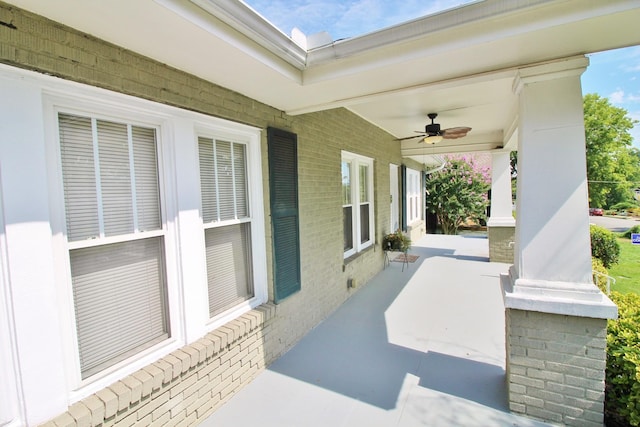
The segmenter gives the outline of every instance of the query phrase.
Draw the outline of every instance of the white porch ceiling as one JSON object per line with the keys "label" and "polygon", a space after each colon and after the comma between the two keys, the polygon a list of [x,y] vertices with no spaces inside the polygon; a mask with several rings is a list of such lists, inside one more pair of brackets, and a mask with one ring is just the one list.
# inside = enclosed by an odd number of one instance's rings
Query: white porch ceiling
{"label": "white porch ceiling", "polygon": [[640,0],[488,0],[419,19],[360,37],[340,41],[308,51],[301,48],[238,0],[7,0],[11,4],[44,16],[238,92],[294,115],[337,107],[345,107],[398,138],[412,135],[429,123],[426,113],[439,112],[437,120],[443,127],[468,126],[474,128],[467,137],[426,147],[413,140],[402,142],[403,154],[421,161],[425,153],[484,151],[512,143],[517,117],[516,98],[512,89],[518,68],[590,53],[640,44]]}

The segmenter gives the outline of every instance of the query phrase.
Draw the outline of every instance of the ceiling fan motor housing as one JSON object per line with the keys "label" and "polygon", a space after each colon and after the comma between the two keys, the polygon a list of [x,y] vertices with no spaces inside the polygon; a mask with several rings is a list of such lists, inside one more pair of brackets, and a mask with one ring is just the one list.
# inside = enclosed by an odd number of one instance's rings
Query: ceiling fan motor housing
{"label": "ceiling fan motor housing", "polygon": [[425,133],[430,136],[440,135],[440,124],[433,123],[431,124],[427,124],[425,127]]}

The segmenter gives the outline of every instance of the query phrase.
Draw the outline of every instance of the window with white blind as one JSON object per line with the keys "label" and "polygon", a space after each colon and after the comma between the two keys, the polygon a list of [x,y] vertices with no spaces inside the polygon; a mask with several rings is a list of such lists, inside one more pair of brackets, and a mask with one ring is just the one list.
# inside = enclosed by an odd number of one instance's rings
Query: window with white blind
{"label": "window with white blind", "polygon": [[374,233],[374,224],[373,159],[342,151],[341,169],[343,214],[344,257],[346,258],[372,245]]}
{"label": "window with white blind", "polygon": [[147,127],[77,115],[58,113],[58,123],[64,197],[67,242],[75,312],[75,319],[81,374],[83,380],[170,337],[165,268],[165,235],[161,205],[156,128]]}
{"label": "window with white blind", "polygon": [[422,202],[421,191],[422,193],[421,172],[419,171],[407,168],[406,171],[406,199],[407,203],[406,216],[407,224],[410,224],[421,219]]}
{"label": "window with white blind", "polygon": [[204,228],[207,274],[209,313],[211,319],[250,300],[255,296],[253,279],[251,229],[252,216],[249,210],[248,174],[247,165],[247,144],[212,138],[198,137],[203,224]]}

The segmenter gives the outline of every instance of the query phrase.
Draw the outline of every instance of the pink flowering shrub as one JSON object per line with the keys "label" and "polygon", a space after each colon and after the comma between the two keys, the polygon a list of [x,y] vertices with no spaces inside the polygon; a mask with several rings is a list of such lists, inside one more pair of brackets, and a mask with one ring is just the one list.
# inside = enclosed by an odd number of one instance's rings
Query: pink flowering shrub
{"label": "pink flowering shrub", "polygon": [[479,166],[474,156],[470,155],[449,156],[443,169],[426,176],[426,206],[428,211],[435,214],[442,229],[445,234],[456,234],[461,224],[468,219],[477,220],[486,219],[486,211],[489,201],[487,195],[491,181],[489,169]]}

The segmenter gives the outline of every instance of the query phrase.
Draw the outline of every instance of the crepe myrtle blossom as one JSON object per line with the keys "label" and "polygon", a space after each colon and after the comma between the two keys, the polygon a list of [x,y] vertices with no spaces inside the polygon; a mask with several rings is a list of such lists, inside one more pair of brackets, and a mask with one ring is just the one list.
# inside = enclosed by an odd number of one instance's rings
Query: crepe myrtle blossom
{"label": "crepe myrtle blossom", "polygon": [[436,215],[443,232],[447,234],[456,234],[460,226],[467,220],[479,221],[486,218],[486,209],[489,203],[488,196],[491,181],[489,168],[481,166],[474,155],[454,155],[445,157],[445,166],[440,170],[427,175],[425,179],[426,199],[426,205],[427,211]]}

